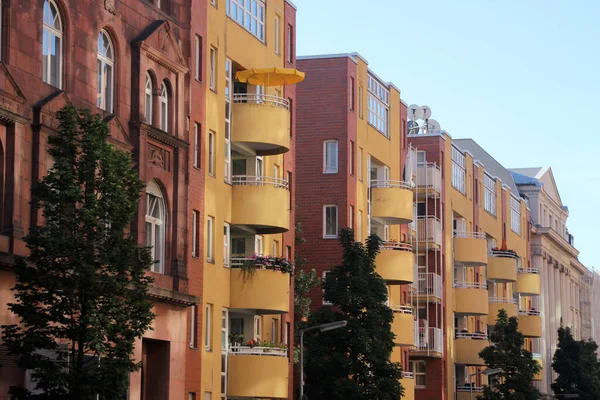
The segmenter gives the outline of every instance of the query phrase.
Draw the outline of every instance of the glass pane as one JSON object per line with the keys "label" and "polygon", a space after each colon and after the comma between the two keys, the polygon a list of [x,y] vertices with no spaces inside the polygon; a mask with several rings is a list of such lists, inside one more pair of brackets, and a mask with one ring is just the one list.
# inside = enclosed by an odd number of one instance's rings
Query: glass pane
{"label": "glass pane", "polygon": [[148,246],[152,246],[152,224],[148,222],[146,222],[146,229],[145,227],[146,233],[146,240],[145,244]]}
{"label": "glass pane", "polygon": [[155,225],[155,257],[158,262],[157,266],[156,268],[158,272],[163,272],[162,270],[163,256],[163,249],[162,236],[161,229],[162,229],[160,225]]}
{"label": "glass pane", "polygon": [[50,79],[50,83],[55,86],[59,88],[60,80],[60,59],[61,43],[61,39],[54,35],[50,35],[50,42],[51,46],[50,51],[51,56],[50,65],[51,74]]}
{"label": "glass pane", "polygon": [[237,17],[237,21],[239,24],[243,24],[244,17],[244,13],[242,8],[243,7],[239,6],[238,7],[237,13],[238,13]]}
{"label": "glass pane", "polygon": [[145,103],[146,111],[145,109],[146,122],[150,124],[152,123],[152,98],[151,94],[146,94],[146,105]]}
{"label": "glass pane", "polygon": [[104,93],[105,99],[105,110],[112,113],[112,84],[113,86],[112,79],[112,66],[105,63],[104,66],[104,71],[105,89]]}
{"label": "glass pane", "polygon": [[43,32],[43,37],[42,52],[43,58],[42,56],[43,66],[43,81],[47,83],[49,83],[47,79],[48,79],[48,67],[49,69],[48,60],[49,36],[49,32],[44,29]]}
{"label": "glass pane", "polygon": [[102,106],[103,96],[103,91],[102,93],[103,87],[102,82],[103,78],[103,74],[102,63],[100,60],[97,60],[97,72],[98,70],[97,77],[97,107],[101,107]]}

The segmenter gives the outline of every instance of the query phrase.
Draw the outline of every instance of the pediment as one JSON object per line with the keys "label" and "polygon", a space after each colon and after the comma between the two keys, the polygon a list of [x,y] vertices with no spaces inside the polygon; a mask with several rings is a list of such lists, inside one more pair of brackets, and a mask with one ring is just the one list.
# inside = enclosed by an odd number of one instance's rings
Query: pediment
{"label": "pediment", "polygon": [[26,99],[7,67],[5,63],[0,63],[0,109],[18,115],[25,115],[25,109]]}
{"label": "pediment", "polygon": [[39,124],[56,130],[59,126],[59,122],[55,114],[66,105],[73,105],[67,94],[61,90],[57,90],[57,91],[43,99],[34,105],[34,124]]}
{"label": "pediment", "polygon": [[110,136],[109,141],[113,144],[118,147],[124,147],[128,150],[133,149],[133,145],[127,132],[121,123],[120,119],[114,115],[110,115],[104,118],[104,122],[108,124],[110,132]]}
{"label": "pediment", "polygon": [[174,36],[169,22],[164,20],[155,20],[133,40],[133,44],[141,46],[142,49],[146,51],[149,57],[167,68],[176,72],[186,73],[188,70],[187,62]]}

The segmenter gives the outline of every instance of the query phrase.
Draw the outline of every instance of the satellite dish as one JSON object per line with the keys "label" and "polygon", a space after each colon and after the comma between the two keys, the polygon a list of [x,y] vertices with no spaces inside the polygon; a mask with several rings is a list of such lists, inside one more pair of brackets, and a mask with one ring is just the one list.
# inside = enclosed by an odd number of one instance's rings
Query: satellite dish
{"label": "satellite dish", "polygon": [[441,127],[439,123],[436,120],[432,119],[428,119],[427,124],[427,131],[436,132],[437,132],[441,131]]}
{"label": "satellite dish", "polygon": [[431,116],[431,109],[427,106],[425,105],[421,107],[423,114],[421,118],[425,120],[429,119]]}
{"label": "satellite dish", "polygon": [[415,121],[414,120],[410,120],[407,122],[408,134],[410,135],[414,135],[419,134],[420,128],[419,124]]}
{"label": "satellite dish", "polygon": [[423,114],[423,111],[420,106],[416,105],[417,104],[413,104],[408,107],[407,112],[408,110],[408,119],[410,120],[414,120],[421,119]]}

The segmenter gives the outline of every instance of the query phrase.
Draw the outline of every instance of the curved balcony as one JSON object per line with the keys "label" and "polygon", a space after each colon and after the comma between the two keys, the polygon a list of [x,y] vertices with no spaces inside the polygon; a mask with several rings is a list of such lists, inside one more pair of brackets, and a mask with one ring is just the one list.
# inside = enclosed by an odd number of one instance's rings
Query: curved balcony
{"label": "curved balcony", "polygon": [[534,376],[533,380],[538,381],[544,380],[543,379],[543,362],[542,355],[538,353],[533,353],[532,355],[533,357],[538,363],[542,369]]}
{"label": "curved balcony", "polygon": [[413,283],[414,279],[414,256],[411,245],[406,243],[385,242],[381,247],[380,252],[375,259],[376,271],[388,284],[406,284]]}
{"label": "curved balcony", "polygon": [[502,297],[488,297],[488,324],[494,324],[497,319],[498,313],[503,308],[507,313],[508,317],[512,317],[517,316],[517,310],[518,308],[515,300],[510,298]]}
{"label": "curved balcony", "polygon": [[539,311],[533,310],[519,310],[518,316],[519,330],[525,337],[542,337],[542,320]]}
{"label": "curved balcony", "polygon": [[247,146],[255,150],[257,155],[272,155],[286,153],[290,148],[290,124],[289,101],[281,97],[261,94],[233,94],[231,138],[232,142]]}
{"label": "curved balcony", "polygon": [[234,258],[232,261],[232,267],[230,275],[230,307],[234,309],[248,309],[255,310],[260,314],[277,314],[289,312],[290,292],[290,274],[275,270],[261,269],[256,269],[252,272],[245,274],[241,268],[237,267],[246,262],[253,260],[250,258]]}
{"label": "curved balcony", "polygon": [[458,314],[469,315],[487,315],[489,311],[488,308],[488,297],[487,284],[479,282],[454,282],[455,296],[455,307],[454,311]]}
{"label": "curved balcony", "polygon": [[235,175],[232,179],[233,189],[231,223],[237,225],[244,225],[255,229],[258,234],[270,234],[283,233],[289,231],[289,221],[290,217],[289,208],[290,193],[288,181],[280,178],[261,176]]}
{"label": "curved balcony", "polygon": [[288,366],[287,349],[241,346],[231,346],[228,361],[228,370],[227,395],[233,397],[264,398],[275,398],[288,399]]}
{"label": "curved balcony", "polygon": [[371,215],[384,221],[388,224],[406,224],[413,221],[413,188],[410,183],[398,181],[384,180],[373,180],[371,183]]}
{"label": "curved balcony", "polygon": [[458,332],[454,341],[455,363],[460,365],[481,366],[485,365],[484,361],[479,356],[479,352],[489,345],[488,336],[484,333],[476,333]]}
{"label": "curved balcony", "polygon": [[488,265],[488,256],[486,236],[485,233],[479,232],[455,232],[454,239],[454,261],[460,263],[467,265]]}
{"label": "curved balcony", "polygon": [[498,282],[517,282],[517,270],[519,257],[514,252],[506,251],[490,251],[488,254],[487,277],[488,280]]}
{"label": "curved balcony", "polygon": [[514,286],[514,292],[519,293],[523,295],[541,295],[541,281],[540,274],[539,270],[530,268],[528,269],[518,269],[517,280],[516,284]]}
{"label": "curved balcony", "polygon": [[404,389],[404,396],[401,398],[404,400],[415,400],[415,387],[414,374],[410,372],[402,372],[401,384]]}
{"label": "curved balcony", "polygon": [[392,331],[395,335],[394,344],[398,346],[415,346],[415,326],[412,306],[392,306],[394,317],[392,324]]}

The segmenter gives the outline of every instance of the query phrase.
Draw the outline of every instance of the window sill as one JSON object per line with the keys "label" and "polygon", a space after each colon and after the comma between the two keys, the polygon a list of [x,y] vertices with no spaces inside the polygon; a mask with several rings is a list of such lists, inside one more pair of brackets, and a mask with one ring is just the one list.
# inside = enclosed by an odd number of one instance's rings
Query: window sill
{"label": "window sill", "polygon": [[487,210],[484,209],[485,213],[494,218],[495,219],[497,219],[497,215],[492,214],[492,213]]}
{"label": "window sill", "polygon": [[329,175],[334,174],[338,174],[339,171],[323,171],[323,174],[327,174]]}
{"label": "window sill", "polygon": [[192,254],[192,258],[194,259],[198,259],[201,258],[197,255]]}
{"label": "window sill", "polygon": [[338,238],[337,234],[336,236],[323,236],[323,239],[331,240],[332,239],[338,239]]}
{"label": "window sill", "polygon": [[198,166],[193,166],[194,169],[200,171],[201,171],[201,168]]}
{"label": "window sill", "polygon": [[196,78],[193,79],[198,83],[202,84],[204,82],[200,79]]}
{"label": "window sill", "polygon": [[210,90],[211,91],[216,94],[218,94],[217,90],[216,89],[211,87]]}
{"label": "window sill", "polygon": [[198,347],[197,346],[193,346],[191,345],[188,347],[192,350],[198,350]]}
{"label": "window sill", "polygon": [[213,264],[215,264],[215,261],[211,259],[206,259],[206,262]]}

